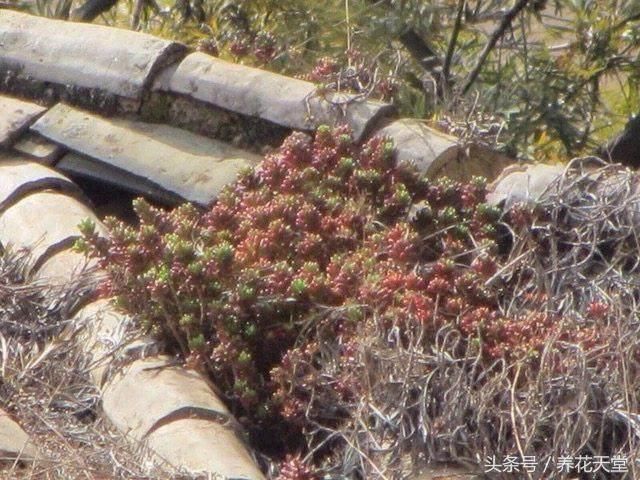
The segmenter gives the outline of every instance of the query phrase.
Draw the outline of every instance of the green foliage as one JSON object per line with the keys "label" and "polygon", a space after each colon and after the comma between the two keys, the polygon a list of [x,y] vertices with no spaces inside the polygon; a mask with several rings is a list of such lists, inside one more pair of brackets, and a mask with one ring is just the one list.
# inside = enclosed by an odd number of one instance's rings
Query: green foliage
{"label": "green foliage", "polygon": [[[557,158],[562,154],[577,154],[601,141],[631,113],[638,111],[638,6],[631,0],[611,3],[565,0],[546,1],[532,0],[502,30],[499,25],[504,13],[514,6],[505,0],[479,1],[410,1],[334,0],[326,2],[255,0],[240,1],[212,0],[202,2],[202,17],[182,17],[175,5],[169,16],[149,11],[145,28],[192,43],[201,42],[203,49],[233,60],[254,64],[291,75],[303,75],[322,86],[357,90],[395,101],[404,115],[437,119],[447,118],[511,152],[530,158]],[[481,63],[481,53],[495,34],[497,41]],[[471,73],[480,68],[477,80]],[[468,91],[462,91],[471,80]]]}
{"label": "green foliage", "polygon": [[[395,101],[403,115],[427,118],[456,134],[479,135],[510,152],[528,158],[557,159],[566,154],[574,155],[590,150],[623,124],[629,114],[638,112],[638,64],[640,11],[634,0],[609,3],[569,0],[515,2],[504,0],[441,0],[430,2],[411,0],[332,0],[320,3],[303,0],[182,0],[155,2],[139,0],[130,2],[129,16],[122,16],[124,10],[115,8],[103,15],[102,20],[181,40],[213,55],[308,79],[318,84],[319,90],[351,90],[366,96]],[[31,8],[41,15],[68,18],[71,1],[44,2],[39,0]],[[512,12],[507,23],[500,23]]]}

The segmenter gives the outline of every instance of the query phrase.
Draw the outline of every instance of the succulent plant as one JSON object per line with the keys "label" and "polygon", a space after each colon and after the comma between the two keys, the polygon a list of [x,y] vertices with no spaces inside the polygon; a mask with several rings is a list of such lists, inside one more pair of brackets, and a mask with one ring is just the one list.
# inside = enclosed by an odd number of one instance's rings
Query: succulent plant
{"label": "succulent plant", "polygon": [[[102,291],[116,295],[120,306],[139,315],[142,325],[164,337],[176,352],[206,368],[263,449],[281,455],[304,447],[302,435],[312,423],[333,428],[350,416],[346,406],[363,394],[365,371],[362,366],[359,335],[375,324],[384,329],[382,336],[400,347],[417,338],[428,349],[441,327],[453,328],[488,361],[500,357],[533,359],[549,335],[594,340],[586,331],[559,331],[561,323],[551,315],[535,312],[508,319],[498,309],[499,292],[489,281],[498,271],[499,259],[495,257],[495,227],[501,213],[484,203],[486,181],[477,178],[464,185],[444,178],[431,183],[406,166],[396,164],[389,139],[376,137],[361,145],[354,142],[347,128],[320,127],[314,136],[292,133],[277,152],[268,155],[256,169],[242,172],[237,182],[225,188],[214,205],[204,213],[187,204],[170,211],[155,208],[140,199],[134,204],[141,224],[134,228],[111,220],[111,239],[98,238],[90,224],[83,225],[80,248],[96,257],[110,275]],[[290,457],[281,467],[281,479],[315,478],[298,458]],[[595,303],[587,311],[591,317],[606,315],[606,309]],[[411,208],[420,204],[420,222],[410,218]],[[332,360],[327,355],[328,345],[333,345]]]}
{"label": "succulent plant", "polygon": [[299,456],[288,455],[280,467],[280,473],[276,480],[318,480],[319,477],[313,472],[309,466],[305,464]]}

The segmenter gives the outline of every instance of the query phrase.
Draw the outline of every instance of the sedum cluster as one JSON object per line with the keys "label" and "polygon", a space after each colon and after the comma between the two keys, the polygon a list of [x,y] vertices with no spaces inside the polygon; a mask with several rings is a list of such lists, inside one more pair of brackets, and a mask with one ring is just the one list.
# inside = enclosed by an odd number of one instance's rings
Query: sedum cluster
{"label": "sedum cluster", "polygon": [[[430,181],[395,162],[393,144],[384,138],[374,138],[361,145],[354,143],[348,129],[321,127],[313,137],[295,132],[256,169],[243,171],[236,183],[222,190],[216,203],[204,212],[186,204],[167,212],[138,199],[135,206],[140,225],[133,227],[108,218],[109,239],[97,237],[90,225],[85,225],[79,247],[97,259],[109,274],[102,294],[116,297],[120,307],[136,315],[144,327],[158,334],[191,365],[207,370],[263,451],[285,456],[305,448],[304,435],[313,423],[336,428],[350,413],[330,406],[350,404],[367,390],[367,365],[361,362],[362,332],[375,330],[389,343],[399,346],[420,345],[427,350],[442,327],[455,329],[465,341],[459,348],[475,348],[487,361],[500,356],[529,355],[542,347],[554,320],[542,314],[520,319],[505,319],[498,310],[499,285],[494,280],[498,269],[496,231],[501,212],[484,203],[485,181],[479,177],[466,184],[446,180]],[[284,472],[304,471],[297,457],[290,457]],[[283,478],[314,478],[310,472],[305,476],[283,473]]]}

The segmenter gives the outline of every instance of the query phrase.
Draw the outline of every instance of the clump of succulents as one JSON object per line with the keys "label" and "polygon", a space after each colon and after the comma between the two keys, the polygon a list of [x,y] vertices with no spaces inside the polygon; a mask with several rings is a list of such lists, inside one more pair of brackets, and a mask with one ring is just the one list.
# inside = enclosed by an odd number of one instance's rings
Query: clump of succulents
{"label": "clump of succulents", "polygon": [[[217,56],[219,52],[218,46],[224,47],[236,60],[252,57],[258,64],[263,65],[271,63],[284,48],[278,38],[271,33],[266,31],[252,32],[245,29],[235,28],[225,32],[216,39],[212,38],[208,38],[203,42],[199,43],[200,50]],[[216,48],[213,52],[209,52],[206,48],[210,43],[216,44]]]}
{"label": "clump of succulents", "polygon": [[[353,406],[371,391],[371,376],[377,359],[366,351],[367,342],[383,342],[383,348],[431,350],[446,329],[461,339],[451,353],[461,356],[470,351],[485,363],[500,358],[534,360],[552,334],[568,340],[581,338],[582,331],[561,330],[561,322],[550,314],[533,312],[510,318],[500,312],[496,232],[501,212],[484,202],[486,183],[481,177],[464,184],[445,179],[430,181],[395,161],[393,143],[377,136],[361,145],[354,142],[347,128],[320,127],[314,137],[294,132],[276,153],[268,155],[257,169],[243,171],[235,184],[226,187],[205,213],[188,204],[167,212],[138,199],[134,206],[141,222],[135,228],[110,219],[110,239],[99,238],[87,224],[79,247],[97,258],[109,275],[102,293],[116,296],[119,306],[139,316],[142,325],[162,337],[193,366],[207,370],[262,449],[282,455],[305,447],[304,436],[322,444],[315,457],[331,456],[331,449],[345,443],[327,433],[353,421]],[[281,478],[314,478],[297,457],[290,457],[282,467]],[[595,304],[590,309],[591,315],[604,315],[607,311]]]}
{"label": "clump of succulents", "polygon": [[300,456],[287,455],[287,456],[280,466],[280,472],[276,480],[318,480],[319,478]]}
{"label": "clump of succulents", "polygon": [[[143,325],[166,338],[192,363],[207,367],[230,400],[258,423],[272,420],[287,407],[279,396],[273,397],[279,386],[271,379],[271,372],[295,345],[306,325],[329,309],[356,303],[368,303],[371,309],[412,309],[421,321],[427,321],[433,309],[433,295],[444,294],[450,283],[423,299],[421,295],[434,287],[442,275],[418,275],[412,271],[419,259],[426,256],[435,259],[447,248],[452,255],[456,244],[461,252],[470,241],[457,226],[471,228],[479,240],[488,236],[480,231],[486,224],[474,210],[482,195],[482,185],[465,187],[475,198],[466,205],[448,205],[462,186],[444,182],[431,184],[408,169],[395,165],[393,144],[378,137],[361,146],[355,144],[348,130],[320,128],[314,138],[297,132],[289,137],[278,152],[265,158],[259,169],[243,171],[236,183],[222,191],[215,205],[204,214],[188,204],[166,212],[139,199],[134,206],[141,222],[137,228],[110,221],[111,238],[102,240],[85,228],[85,245],[111,275],[105,293],[116,295],[122,308],[138,313]],[[431,200],[433,219],[417,230],[406,219],[409,207],[415,202]],[[347,321],[337,329],[349,329]]]}
{"label": "clump of succulents", "polygon": [[355,49],[351,49],[346,52],[345,58],[342,62],[333,57],[321,57],[308,74],[301,76],[306,80],[311,81],[326,89],[345,91],[360,94],[365,94],[386,101],[391,101],[398,90],[398,81],[391,75],[380,75],[376,63],[366,59],[361,52]]}

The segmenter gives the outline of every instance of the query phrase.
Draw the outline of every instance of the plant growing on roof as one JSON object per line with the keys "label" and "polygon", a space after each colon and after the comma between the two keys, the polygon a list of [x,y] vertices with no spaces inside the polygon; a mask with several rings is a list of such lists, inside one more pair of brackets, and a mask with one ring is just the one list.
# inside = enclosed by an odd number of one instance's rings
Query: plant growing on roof
{"label": "plant growing on roof", "polygon": [[[486,363],[500,358],[535,360],[550,335],[560,332],[567,340],[578,339],[581,332],[560,331],[561,324],[549,313],[505,317],[499,310],[500,287],[492,280],[498,269],[495,238],[500,212],[484,202],[486,182],[478,177],[464,184],[445,179],[430,181],[394,161],[393,145],[385,138],[374,138],[361,145],[354,143],[347,128],[320,127],[313,137],[295,132],[255,170],[243,170],[236,183],[222,190],[216,203],[204,213],[187,204],[167,212],[139,200],[134,204],[141,223],[135,228],[109,219],[110,239],[98,238],[86,223],[79,246],[97,258],[109,274],[103,293],[116,296],[119,306],[137,315],[142,325],[161,336],[192,365],[206,369],[220,387],[253,436],[254,442],[267,452],[282,455],[307,448],[316,453],[305,458],[321,463],[349,443],[335,438],[329,433],[352,423],[358,400],[368,396],[374,383],[380,393],[390,387],[379,378],[374,379],[376,350],[388,348],[426,352],[436,347],[443,331],[452,331],[460,340],[451,353],[459,356],[472,351]],[[301,461],[289,459],[282,478],[293,475]],[[421,204],[418,216],[408,215],[413,205]]]}

